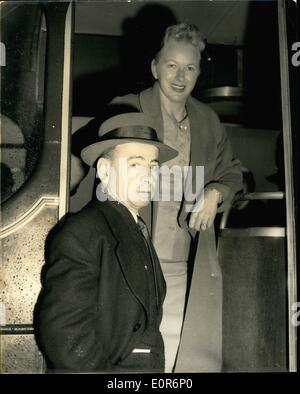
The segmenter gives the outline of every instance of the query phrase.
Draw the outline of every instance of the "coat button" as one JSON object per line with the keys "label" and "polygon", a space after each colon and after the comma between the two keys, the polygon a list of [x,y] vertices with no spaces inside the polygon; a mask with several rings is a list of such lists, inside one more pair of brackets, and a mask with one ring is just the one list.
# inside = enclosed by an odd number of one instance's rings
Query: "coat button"
{"label": "coat button", "polygon": [[141,325],[142,324],[138,323],[134,326],[133,331],[135,332],[139,330],[141,326]]}

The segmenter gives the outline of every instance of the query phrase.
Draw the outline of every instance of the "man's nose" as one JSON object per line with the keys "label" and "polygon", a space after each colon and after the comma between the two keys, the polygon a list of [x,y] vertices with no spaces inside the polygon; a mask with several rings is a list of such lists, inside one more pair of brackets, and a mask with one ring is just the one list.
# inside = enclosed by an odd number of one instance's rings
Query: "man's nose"
{"label": "man's nose", "polygon": [[150,169],[145,168],[143,172],[143,173],[140,174],[140,178],[142,182],[147,183],[145,182],[149,183],[151,178],[151,173]]}
{"label": "man's nose", "polygon": [[150,183],[150,179],[151,180],[150,174],[146,174],[148,175],[145,175],[141,177],[141,181],[144,183]]}
{"label": "man's nose", "polygon": [[144,175],[141,180],[144,184],[153,185],[157,180],[157,175],[155,171],[149,169]]}

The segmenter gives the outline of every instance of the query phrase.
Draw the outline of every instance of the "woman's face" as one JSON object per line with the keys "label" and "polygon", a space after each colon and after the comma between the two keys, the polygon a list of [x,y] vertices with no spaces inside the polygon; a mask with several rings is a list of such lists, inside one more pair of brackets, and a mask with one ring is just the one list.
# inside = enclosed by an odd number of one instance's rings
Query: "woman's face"
{"label": "woman's face", "polygon": [[189,43],[171,40],[165,44],[160,53],[158,60],[153,60],[151,66],[152,72],[155,79],[158,79],[162,93],[173,103],[180,103],[184,104],[194,87],[200,72],[200,52],[196,47]]}

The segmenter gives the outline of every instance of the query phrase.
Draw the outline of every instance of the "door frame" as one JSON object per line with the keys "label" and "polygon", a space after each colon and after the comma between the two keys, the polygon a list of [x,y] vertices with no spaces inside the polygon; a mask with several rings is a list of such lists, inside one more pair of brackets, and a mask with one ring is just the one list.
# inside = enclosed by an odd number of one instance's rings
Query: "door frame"
{"label": "door frame", "polygon": [[282,123],[283,134],[284,156],[285,186],[286,216],[287,257],[287,275],[288,297],[288,350],[289,372],[297,372],[297,328],[293,321],[293,316],[295,313],[295,305],[297,305],[297,268],[296,263],[297,259],[296,240],[296,220],[295,197],[294,170],[293,143],[294,145],[291,112],[291,97],[290,82],[289,63],[290,59],[288,47],[286,10],[287,4],[286,0],[278,0],[278,17],[279,39],[280,63],[281,92],[282,110]]}

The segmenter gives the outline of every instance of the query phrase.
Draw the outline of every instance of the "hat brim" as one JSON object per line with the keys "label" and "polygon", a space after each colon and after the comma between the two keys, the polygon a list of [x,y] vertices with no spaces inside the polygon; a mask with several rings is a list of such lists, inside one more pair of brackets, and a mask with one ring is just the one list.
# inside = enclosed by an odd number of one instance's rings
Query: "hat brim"
{"label": "hat brim", "polygon": [[137,142],[150,145],[155,146],[159,149],[159,162],[162,163],[170,160],[174,158],[178,155],[178,151],[160,142],[145,140],[147,139],[129,138],[125,138],[121,139],[117,139],[101,141],[90,145],[85,148],[81,151],[81,158],[86,164],[90,166],[94,166],[95,162],[102,154],[104,152],[118,145],[127,143],[132,142]]}

